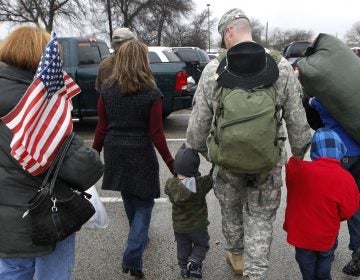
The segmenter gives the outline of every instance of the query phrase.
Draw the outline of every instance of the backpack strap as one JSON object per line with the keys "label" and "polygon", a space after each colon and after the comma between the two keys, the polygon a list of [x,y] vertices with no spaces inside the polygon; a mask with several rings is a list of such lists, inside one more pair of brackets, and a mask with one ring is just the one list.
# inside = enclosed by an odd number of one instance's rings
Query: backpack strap
{"label": "backpack strap", "polygon": [[[282,106],[276,102],[275,101],[277,120],[278,118],[278,132],[282,124],[282,120],[284,116],[284,111]],[[274,59],[277,64],[279,64],[282,58],[282,56],[278,51],[272,50],[269,53],[272,58]],[[286,137],[278,137],[278,140],[283,142],[286,141]],[[281,113],[279,117],[279,115],[280,111]],[[276,88],[275,89],[276,91]]]}
{"label": "backpack strap", "polygon": [[222,51],[224,52],[219,53],[217,57],[216,58],[219,62],[220,64],[222,60],[226,58],[226,55],[227,51]]}
{"label": "backpack strap", "polygon": [[272,58],[274,59],[277,64],[279,64],[281,60],[282,56],[278,51],[273,50],[272,49],[269,53]]}

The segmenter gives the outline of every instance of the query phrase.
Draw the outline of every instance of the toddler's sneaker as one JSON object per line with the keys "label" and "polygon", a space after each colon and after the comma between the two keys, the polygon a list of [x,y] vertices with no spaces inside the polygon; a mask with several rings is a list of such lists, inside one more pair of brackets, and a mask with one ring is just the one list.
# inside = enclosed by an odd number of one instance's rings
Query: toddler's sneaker
{"label": "toddler's sneaker", "polygon": [[190,276],[190,274],[187,268],[181,268],[180,271],[181,277],[184,278],[189,278]]}
{"label": "toddler's sneaker", "polygon": [[197,263],[194,261],[190,260],[187,265],[187,268],[189,272],[190,277],[196,278],[198,279],[202,279],[202,265]]}

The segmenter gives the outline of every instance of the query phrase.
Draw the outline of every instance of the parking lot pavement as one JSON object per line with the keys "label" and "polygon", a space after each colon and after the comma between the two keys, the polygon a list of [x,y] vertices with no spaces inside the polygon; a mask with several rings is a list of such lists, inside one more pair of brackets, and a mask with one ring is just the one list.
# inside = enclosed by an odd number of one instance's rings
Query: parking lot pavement
{"label": "parking lot pavement", "polygon": [[[77,235],[77,250],[74,280],[125,280],[134,278],[121,272],[121,258],[128,231],[128,224],[119,193],[100,190],[101,180],[97,185],[101,197],[115,197],[113,201],[104,203],[110,219],[110,224],[107,229],[99,230],[91,230],[83,229]],[[165,180],[171,175],[160,158],[160,180],[162,188],[161,200],[157,201],[154,207],[150,231],[150,241],[143,258],[144,271],[147,279],[156,279],[171,280],[180,279],[176,257],[176,250],[171,221],[171,205],[163,191]],[[223,280],[242,279],[238,276],[234,276],[229,266],[226,262],[224,253],[225,241],[221,231],[221,217],[219,204],[212,190],[207,197],[210,224],[209,229],[210,239],[210,249],[203,266],[203,280]],[[284,217],[284,209],[286,202],[286,190],[283,186],[282,200],[274,226],[274,238],[271,248],[269,273],[266,279],[271,280],[277,280],[302,279],[294,256],[294,250],[286,241],[286,236],[282,228]],[[174,155],[185,137],[185,131],[189,112],[184,110],[173,115],[163,122],[170,151]],[[333,280],[344,280],[357,279],[346,276],[340,271],[350,258],[350,253],[347,248],[348,236],[346,224],[342,223],[339,239],[339,245],[336,251],[332,271]],[[90,146],[96,121],[77,128]],[[204,174],[210,169],[210,164],[202,158],[200,171]]]}

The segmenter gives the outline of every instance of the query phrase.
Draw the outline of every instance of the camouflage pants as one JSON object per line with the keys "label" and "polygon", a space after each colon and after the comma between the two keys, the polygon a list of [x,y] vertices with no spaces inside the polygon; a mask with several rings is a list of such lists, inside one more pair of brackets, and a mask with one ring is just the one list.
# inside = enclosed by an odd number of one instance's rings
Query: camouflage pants
{"label": "camouflage pants", "polygon": [[[244,254],[244,275],[249,275],[253,279],[265,279],[265,275],[269,265],[269,259],[270,247],[272,239],[273,225],[277,210],[280,204],[282,180],[282,168],[278,166],[273,169],[267,181],[258,188],[254,188],[246,187],[245,177],[240,176],[236,176],[232,173],[220,167],[215,167],[213,174],[214,184],[214,192],[219,201],[222,215],[222,230],[227,242],[226,249],[236,254]],[[261,203],[259,203],[259,189],[261,189]]]}

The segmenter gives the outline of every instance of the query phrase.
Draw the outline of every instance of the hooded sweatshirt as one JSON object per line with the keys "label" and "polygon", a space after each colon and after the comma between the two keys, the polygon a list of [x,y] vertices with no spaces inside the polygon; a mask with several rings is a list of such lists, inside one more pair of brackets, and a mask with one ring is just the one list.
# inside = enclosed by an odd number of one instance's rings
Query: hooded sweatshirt
{"label": "hooded sweatshirt", "polygon": [[359,209],[359,192],[355,181],[350,173],[342,168],[340,161],[346,152],[346,147],[340,138],[334,131],[324,128],[320,128],[315,133],[313,137],[310,154],[312,161],[305,161],[294,157],[290,158],[286,168],[287,204],[285,214],[285,221],[283,227],[287,234],[287,240],[289,244],[299,248],[317,251],[326,251],[332,248],[334,244],[339,231],[340,222],[348,219]]}
{"label": "hooded sweatshirt", "polygon": [[176,177],[168,179],[165,186],[165,192],[169,197],[172,204],[172,210],[173,228],[176,233],[190,233],[196,230],[206,229],[209,224],[208,217],[208,212],[205,195],[212,189],[213,182],[210,174],[205,176],[201,176],[195,177],[196,183],[196,193],[192,192],[185,187],[179,178]]}

